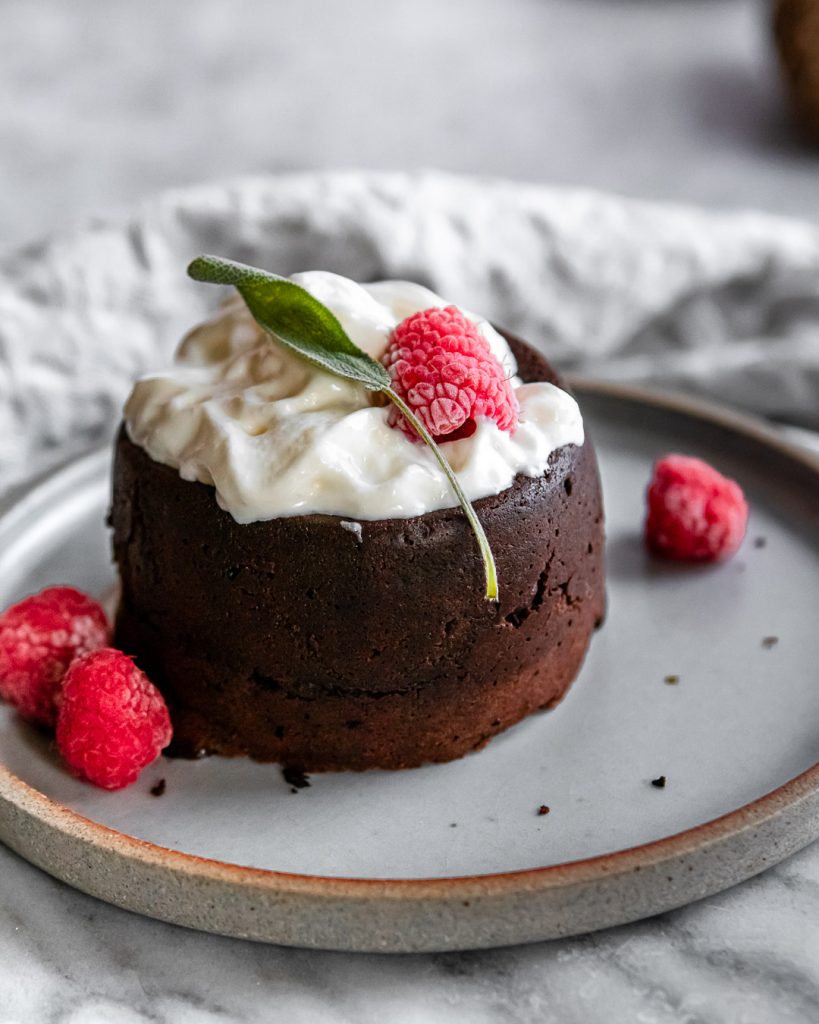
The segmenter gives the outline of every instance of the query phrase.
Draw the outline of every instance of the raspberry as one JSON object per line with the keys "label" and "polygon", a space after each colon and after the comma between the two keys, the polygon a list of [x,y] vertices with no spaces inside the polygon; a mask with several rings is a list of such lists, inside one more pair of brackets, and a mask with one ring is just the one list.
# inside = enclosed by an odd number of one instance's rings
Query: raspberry
{"label": "raspberry", "polygon": [[[475,418],[481,416],[493,419],[501,430],[515,430],[518,408],[513,389],[501,366],[475,324],[469,320],[454,305],[442,309],[434,307],[408,317],[394,328],[382,360],[390,373],[394,390],[409,406],[437,442],[454,440],[471,435],[476,428]],[[399,427],[414,441],[420,440],[398,408],[392,407],[389,416],[390,425]]]}
{"label": "raspberry", "polygon": [[748,508],[740,485],[722,475],[702,460],[677,454],[670,454],[657,461],[647,496],[648,512],[645,527],[646,542],[653,554],[670,560],[687,561],[716,561],[730,556],[739,546],[746,532]]}
{"label": "raspberry", "polygon": [[160,692],[124,653],[103,647],[73,661],[64,679],[58,714],[56,735],[58,748],[69,768],[77,775],[103,788],[111,790],[122,788],[134,782],[143,768],[152,762],[170,741],[172,732],[168,710]]}
{"label": "raspberry", "polygon": [[0,617],[0,696],[13,704],[24,719],[50,727],[56,720],[55,698],[66,670],[74,657],[104,645],[108,642],[109,629],[104,611],[98,603],[79,591],[69,587],[51,587],[8,608]]}

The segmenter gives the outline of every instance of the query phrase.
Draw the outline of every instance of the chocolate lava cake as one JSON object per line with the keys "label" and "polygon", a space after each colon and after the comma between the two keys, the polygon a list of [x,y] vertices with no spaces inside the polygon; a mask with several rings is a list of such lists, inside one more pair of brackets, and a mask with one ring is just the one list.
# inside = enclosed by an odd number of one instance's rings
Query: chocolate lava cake
{"label": "chocolate lava cake", "polygon": [[[507,490],[473,502],[496,557],[501,587],[499,604],[486,602],[481,562],[464,512],[455,506],[408,518],[350,522],[340,515],[294,515],[241,524],[217,504],[213,486],[183,479],[177,469],[153,460],[122,428],[116,444],[112,513],[114,554],[123,586],[116,626],[116,645],[133,655],[166,697],[174,727],[174,752],[188,757],[210,752],[273,761],[310,771],[407,767],[459,758],[537,709],[552,707],[562,698],[577,673],[604,610],[603,513],[595,455],[590,441],[554,450],[546,473],[532,478],[519,474]],[[546,381],[564,387],[548,362],[526,343],[506,335],[523,382]]]}

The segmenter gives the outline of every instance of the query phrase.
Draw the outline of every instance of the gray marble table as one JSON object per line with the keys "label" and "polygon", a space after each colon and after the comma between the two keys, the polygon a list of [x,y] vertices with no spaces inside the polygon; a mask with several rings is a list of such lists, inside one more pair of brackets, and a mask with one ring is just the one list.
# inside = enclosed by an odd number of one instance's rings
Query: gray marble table
{"label": "gray marble table", "polygon": [[[139,5],[101,0],[6,0],[0,35],[0,242],[16,244],[170,185],[252,171],[329,166],[436,167],[523,179],[577,183],[645,196],[760,208],[815,218],[819,212],[819,159],[799,143],[788,125],[766,50],[761,4],[739,0],[516,0],[442,4],[436,0],[352,0],[346,4],[143,0]],[[286,950],[206,936],[132,916],[76,893],[0,849],[0,1022],[214,1024],[218,1021],[343,1024],[460,1024],[606,1024],[623,1021],[645,1024],[757,1024],[819,1021],[819,851],[815,847],[728,893],[654,920],[580,939],[491,952],[389,958]]]}
{"label": "gray marble table", "polygon": [[819,926],[814,911],[819,890],[819,857],[811,849],[733,891],[651,921],[579,939],[484,952],[413,956],[387,956],[310,952],[218,938],[141,919],[71,891],[0,848],[0,897],[3,913],[0,929],[0,1021],[72,1024],[215,1024],[228,1021],[258,1024],[560,1024],[735,1024],[814,1022],[819,1019],[818,970]]}
{"label": "gray marble table", "polygon": [[484,952],[399,957],[308,952],[222,939],[139,918],[74,892],[0,848],[0,964],[0,1019],[4,1022],[59,1022],[63,1024],[214,1024],[231,1021],[265,1024],[535,1024],[764,1024],[805,1024],[819,1020],[819,925],[815,913],[819,888],[819,858],[811,848],[764,875],[722,895],[653,920],[573,940]]}

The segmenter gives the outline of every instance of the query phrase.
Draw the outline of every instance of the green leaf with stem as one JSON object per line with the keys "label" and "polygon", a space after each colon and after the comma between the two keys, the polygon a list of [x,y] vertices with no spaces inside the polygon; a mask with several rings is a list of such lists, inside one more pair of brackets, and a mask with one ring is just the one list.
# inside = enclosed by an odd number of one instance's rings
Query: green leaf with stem
{"label": "green leaf with stem", "polygon": [[496,565],[487,537],[474,509],[440,448],[418,418],[392,388],[390,375],[384,366],[355,345],[333,313],[305,289],[286,278],[244,264],[214,256],[202,256],[193,260],[188,267],[188,275],[197,281],[234,286],[240,293],[254,318],[272,338],[312,364],[333,375],[360,383],[369,390],[382,393],[396,406],[419,436],[431,449],[458,500],[476,537],[484,566],[487,600],[498,601],[498,587]]}

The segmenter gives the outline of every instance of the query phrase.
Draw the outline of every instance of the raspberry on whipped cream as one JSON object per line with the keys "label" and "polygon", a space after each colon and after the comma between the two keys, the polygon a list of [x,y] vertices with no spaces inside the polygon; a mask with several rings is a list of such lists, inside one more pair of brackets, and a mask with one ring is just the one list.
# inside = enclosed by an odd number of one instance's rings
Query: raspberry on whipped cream
{"label": "raspberry on whipped cream", "polygon": [[[434,307],[416,313],[399,323],[391,333],[388,346],[381,360],[390,372],[394,390],[409,406],[436,442],[452,441],[471,436],[477,428],[477,417],[484,417],[494,421],[500,430],[512,431],[517,425],[518,408],[511,383],[478,327],[454,306],[444,308]],[[391,408],[389,418],[390,425],[400,427],[414,442],[420,440],[414,430],[397,408]]]}

